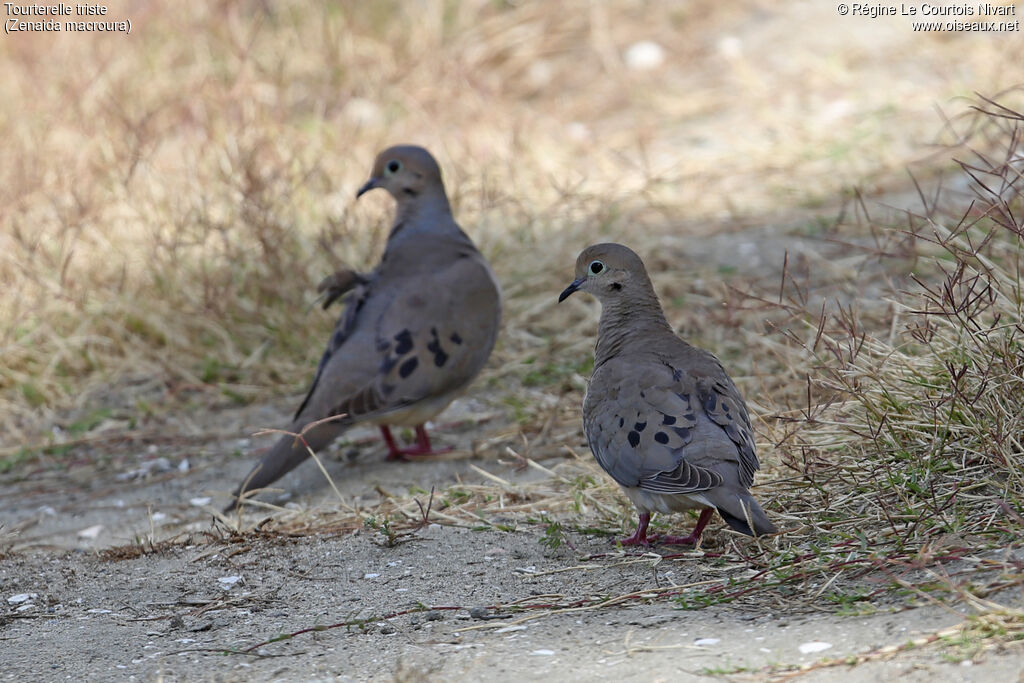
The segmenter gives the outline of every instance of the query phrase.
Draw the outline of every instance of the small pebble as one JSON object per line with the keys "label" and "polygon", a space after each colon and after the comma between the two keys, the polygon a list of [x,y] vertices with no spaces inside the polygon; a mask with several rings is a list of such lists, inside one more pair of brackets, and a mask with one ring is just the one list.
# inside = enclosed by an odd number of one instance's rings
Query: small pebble
{"label": "small pebble", "polygon": [[831,643],[820,641],[812,641],[801,644],[799,647],[799,651],[803,654],[807,654],[819,652],[829,649],[833,647]]}
{"label": "small pebble", "polygon": [[237,575],[233,575],[219,578],[216,580],[221,584],[222,588],[229,589],[237,583],[243,578]]}

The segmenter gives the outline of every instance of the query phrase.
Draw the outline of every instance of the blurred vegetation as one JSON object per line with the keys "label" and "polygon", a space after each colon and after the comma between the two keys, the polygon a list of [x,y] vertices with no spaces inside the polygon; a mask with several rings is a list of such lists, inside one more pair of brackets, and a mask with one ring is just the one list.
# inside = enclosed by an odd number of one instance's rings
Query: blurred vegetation
{"label": "blurred vegetation", "polygon": [[[0,126],[5,132],[5,163],[0,166],[0,412],[6,437],[16,443],[119,378],[148,375],[174,386],[217,386],[239,401],[302,389],[332,320],[307,310],[313,283],[342,262],[362,268],[375,261],[388,225],[389,202],[382,197],[352,202],[378,148],[403,140],[431,147],[443,164],[460,219],[493,260],[509,296],[508,326],[550,335],[531,297],[558,285],[579,248],[597,239],[616,238],[650,252],[662,235],[693,234],[754,223],[827,202],[849,183],[876,184],[898,175],[922,142],[917,119],[936,104],[1002,79],[993,56],[1008,57],[998,39],[966,46],[965,38],[933,38],[911,47],[884,32],[866,43],[801,32],[785,56],[767,48],[779,31],[835,20],[825,9],[770,9],[760,3],[574,3],[557,9],[542,3],[433,1],[315,4],[297,2],[131,3],[116,8],[134,20],[131,36],[23,34],[0,41]],[[636,67],[628,50],[641,40],[661,45],[662,61]],[[530,341],[516,336],[503,351],[517,357],[534,352]]]}

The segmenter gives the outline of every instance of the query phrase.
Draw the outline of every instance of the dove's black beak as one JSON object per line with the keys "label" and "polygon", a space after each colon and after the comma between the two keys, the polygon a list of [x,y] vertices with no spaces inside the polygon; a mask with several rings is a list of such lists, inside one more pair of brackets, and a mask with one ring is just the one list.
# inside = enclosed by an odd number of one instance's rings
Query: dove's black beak
{"label": "dove's black beak", "polygon": [[357,199],[367,192],[380,186],[378,178],[372,176],[357,192],[356,197]]}
{"label": "dove's black beak", "polygon": [[582,278],[575,280],[564,290],[563,290],[558,299],[559,304],[572,294],[578,290],[585,280],[585,278]]}

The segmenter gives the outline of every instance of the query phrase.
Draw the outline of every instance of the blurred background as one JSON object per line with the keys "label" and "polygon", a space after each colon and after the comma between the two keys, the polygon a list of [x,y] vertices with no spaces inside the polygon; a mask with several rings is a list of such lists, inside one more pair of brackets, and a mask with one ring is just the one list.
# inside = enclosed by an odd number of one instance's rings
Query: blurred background
{"label": "blurred background", "polygon": [[[904,258],[868,276],[813,248],[803,248],[800,262],[785,263],[792,239],[828,241],[837,225],[865,206],[921,207],[915,181],[936,189],[967,144],[980,144],[972,106],[1024,82],[1021,33],[915,32],[906,17],[839,16],[833,3],[745,1],[502,2],[493,0],[370,2],[122,2],[110,6],[108,19],[132,19],[132,33],[17,33],[0,39],[0,282],[0,466],[6,471],[40,456],[34,447],[216,407],[257,403],[302,393],[335,318],[309,310],[318,280],[342,264],[365,269],[379,258],[393,209],[384,194],[353,201],[378,149],[401,141],[425,145],[440,159],[458,219],[494,264],[507,296],[506,329],[482,392],[493,391],[500,376],[514,392],[586,375],[594,318],[588,303],[553,308],[580,248],[600,240],[625,241],[645,257],[677,327],[729,360],[740,377],[753,376],[758,357],[770,369],[775,352],[758,341],[764,330],[721,310],[731,291],[778,293],[783,266],[817,272],[824,283],[844,281],[847,292],[910,273]],[[499,393],[492,401],[528,426],[538,401]],[[878,246],[873,224],[843,239]],[[754,411],[772,412],[775,397],[751,395]],[[794,385],[776,377],[757,386]]]}
{"label": "blurred background", "polygon": [[[857,661],[941,640],[940,657],[955,663],[1024,638],[1020,595],[1024,529],[1024,279],[1024,67],[1021,28],[999,32],[914,31],[913,17],[840,15],[836,2],[756,0],[597,1],[426,0],[355,2],[118,0],[104,19],[132,21],[129,32],[0,34],[0,556],[10,616],[1,615],[14,667],[38,677],[40,637],[68,662],[132,658],[132,675],[162,678],[185,660],[151,650],[154,627],[200,638],[187,679],[242,664],[223,649],[310,626],[322,615],[383,615],[402,605],[532,604],[539,590],[572,609],[537,644],[581,642],[570,678],[627,660],[612,676],[657,656],[629,643],[634,624],[687,627],[677,645],[657,645],[666,672],[713,662],[704,673],[779,672],[777,654],[734,635],[756,622],[728,620],[745,609],[797,656],[788,614],[858,615],[835,628],[863,624],[863,644],[830,651],[838,655],[897,642]],[[338,312],[316,308],[316,283],[341,266],[369,270],[381,255],[394,208],[384,192],[354,200],[379,150],[395,143],[423,144],[441,164],[458,221],[489,258],[505,291],[503,330],[486,371],[437,421],[436,442],[456,450],[428,463],[387,464],[375,429],[352,429],[321,460],[297,469],[255,515],[219,516],[228,494],[267,443],[253,432],[284,425],[306,389]],[[599,241],[624,242],[643,256],[674,328],[719,356],[750,404],[762,466],[753,491],[783,533],[767,539],[740,539],[713,522],[700,549],[624,558],[611,541],[634,528],[633,508],[588,455],[579,407],[592,364],[598,305],[586,296],[555,305],[581,248]],[[388,641],[325,636],[309,645],[311,660],[351,657],[358,678],[387,676],[404,633]],[[864,617],[926,603],[972,610],[975,620],[945,632],[936,624],[886,631]],[[478,651],[528,668],[539,660],[503,634]],[[732,653],[699,661],[692,637],[723,632]],[[620,613],[619,594],[673,615],[648,622]],[[357,579],[402,573],[403,599],[387,581],[360,583],[361,606],[341,600]],[[242,566],[271,597],[228,592]],[[657,515],[653,526],[679,533],[689,523],[681,516]],[[458,646],[431,655],[462,677]],[[196,621],[231,604],[234,626]],[[405,563],[382,561],[422,530]],[[542,584],[518,574],[560,564],[586,564],[543,572]],[[486,563],[510,548],[508,571]],[[267,658],[263,672],[296,664]],[[414,667],[408,681],[440,669]],[[830,633],[808,621],[809,638]]]}

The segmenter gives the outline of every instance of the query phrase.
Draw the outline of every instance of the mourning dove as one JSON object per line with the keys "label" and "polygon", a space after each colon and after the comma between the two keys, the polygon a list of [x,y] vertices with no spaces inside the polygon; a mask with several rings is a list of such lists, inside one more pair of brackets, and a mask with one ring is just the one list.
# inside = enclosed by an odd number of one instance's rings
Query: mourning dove
{"label": "mourning dove", "polygon": [[640,513],[636,533],[620,542],[624,545],[648,545],[647,529],[652,512],[668,512],[702,509],[696,527],[688,537],[662,537],[664,543],[696,544],[715,509],[732,529],[751,536],[775,533],[776,529],[748,490],[759,467],[752,430],[744,400],[716,357],[685,342],[671,330],[640,257],[625,246],[607,243],[590,246],[576,260],[575,279],[560,295],[559,303],[578,290],[593,294],[602,304],[593,372],[583,404],[584,431],[595,458],[621,487]]}
{"label": "mourning dove", "polygon": [[[305,442],[290,435],[282,436],[237,489],[232,508],[244,492],[265,487],[299,465],[313,451],[321,450],[353,423],[379,424],[392,459],[432,453],[424,423],[439,414],[484,366],[495,343],[500,321],[500,288],[488,263],[453,219],[437,162],[424,148],[398,145],[378,154],[369,180],[358,192],[356,198],[377,187],[387,190],[397,202],[396,217],[380,264],[367,275],[343,269],[320,284],[330,301],[347,293],[347,303],[318,366],[310,388],[287,431],[301,434]],[[417,445],[410,449],[398,450],[388,425],[416,427]]]}

